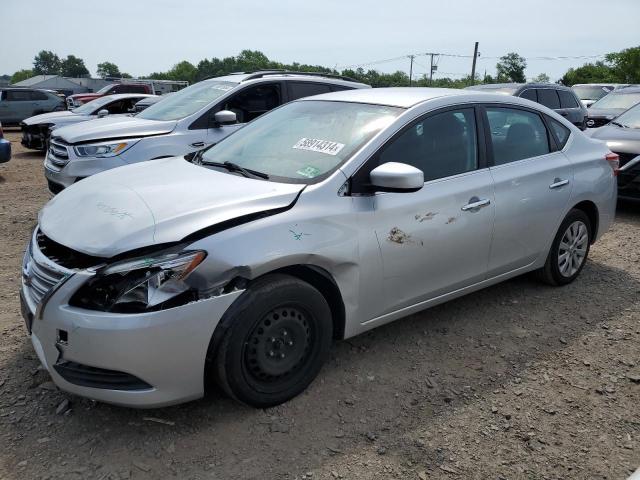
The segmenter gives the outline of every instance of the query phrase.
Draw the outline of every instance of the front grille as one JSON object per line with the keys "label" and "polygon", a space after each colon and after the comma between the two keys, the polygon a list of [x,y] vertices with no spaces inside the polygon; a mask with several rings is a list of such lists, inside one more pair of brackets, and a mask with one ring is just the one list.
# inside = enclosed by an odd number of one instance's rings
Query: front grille
{"label": "front grille", "polygon": [[599,118],[595,117],[597,118],[588,118],[586,122],[587,127],[592,128],[597,128],[605,125],[609,123],[611,121],[605,118]]}
{"label": "front grille", "polygon": [[105,259],[89,255],[73,250],[52,240],[39,230],[36,235],[36,240],[39,250],[51,261],[66,268],[73,269],[86,268],[98,265],[104,263]]}
{"label": "front grille", "polygon": [[74,100],[73,98],[67,97],[66,100],[68,108],[72,108],[71,109],[76,107]]}
{"label": "front grille", "polygon": [[48,158],[49,162],[57,167],[64,167],[68,163],[69,159],[68,148],[68,144],[57,137],[52,137],[50,143],[49,150],[47,158]]}
{"label": "front grille", "polygon": [[23,266],[23,281],[32,302],[37,306],[46,294],[61,281],[65,278],[65,273],[54,270],[44,265],[38,263],[28,251]]}
{"label": "front grille", "polygon": [[75,362],[63,361],[53,365],[57,373],[68,382],[77,385],[87,387],[104,389],[129,391],[140,390],[148,390],[153,388],[151,385],[135,376],[127,373],[84,365]]}

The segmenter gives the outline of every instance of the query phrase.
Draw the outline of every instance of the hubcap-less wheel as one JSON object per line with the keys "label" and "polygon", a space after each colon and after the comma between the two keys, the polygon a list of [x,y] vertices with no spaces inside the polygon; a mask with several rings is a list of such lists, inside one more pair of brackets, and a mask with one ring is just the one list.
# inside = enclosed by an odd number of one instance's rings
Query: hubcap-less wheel
{"label": "hubcap-less wheel", "polygon": [[578,220],[570,224],[563,236],[558,248],[558,267],[561,275],[568,278],[576,274],[585,260],[589,241],[588,228],[583,222]]}
{"label": "hubcap-less wheel", "polygon": [[245,348],[245,357],[246,373],[252,379],[263,386],[280,383],[295,374],[304,364],[308,356],[313,339],[313,335],[306,312],[299,308],[291,306],[284,306],[272,310],[263,317],[249,336]]}

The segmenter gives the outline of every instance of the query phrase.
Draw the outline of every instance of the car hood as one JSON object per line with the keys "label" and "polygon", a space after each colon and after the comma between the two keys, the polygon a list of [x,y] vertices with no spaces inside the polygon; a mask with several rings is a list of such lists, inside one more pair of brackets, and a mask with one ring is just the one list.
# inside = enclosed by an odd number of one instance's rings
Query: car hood
{"label": "car hood", "polygon": [[57,111],[33,116],[28,118],[23,121],[24,124],[29,126],[38,124],[55,123],[64,118],[75,117],[82,117],[85,115],[81,115],[68,111]]}
{"label": "car hood", "polygon": [[67,97],[68,98],[76,99],[81,98],[98,98],[102,96],[101,94],[93,93],[81,93],[77,94],[73,94]]}
{"label": "car hood", "polygon": [[241,217],[291,205],[303,188],[304,184],[286,184],[247,178],[227,172],[193,165],[180,156],[167,159],[139,163],[107,171],[83,180],[62,191],[40,210],[39,225],[42,232],[54,241],[82,253],[107,258],[130,250],[153,245],[179,241],[199,230]]}
{"label": "car hood", "polygon": [[177,121],[160,121],[141,119],[135,117],[114,115],[78,125],[73,125],[61,128],[56,130],[56,136],[60,137],[65,141],[72,144],[96,140],[100,140],[124,138],[130,138],[155,135],[159,135],[169,133],[175,128]]}
{"label": "car hood", "polygon": [[609,123],[608,125],[592,130],[589,136],[592,138],[604,141],[610,150],[620,153],[640,154],[640,129],[618,127]]}
{"label": "car hood", "polygon": [[608,118],[612,119],[625,111],[625,109],[614,108],[610,109],[600,109],[588,108],[588,118]]}

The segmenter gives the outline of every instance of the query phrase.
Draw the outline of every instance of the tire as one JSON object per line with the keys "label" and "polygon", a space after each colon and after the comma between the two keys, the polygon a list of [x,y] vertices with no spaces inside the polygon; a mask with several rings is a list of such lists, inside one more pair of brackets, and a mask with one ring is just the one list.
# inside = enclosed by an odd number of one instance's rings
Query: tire
{"label": "tire", "polygon": [[287,275],[276,274],[263,277],[252,283],[225,315],[221,322],[222,326],[228,326],[216,351],[208,357],[214,359],[215,378],[219,386],[231,397],[243,403],[259,408],[275,406],[293,398],[302,392],[315,378],[328,357],[332,339],[332,320],[330,308],[325,298],[317,289],[305,282]]}
{"label": "tire", "polygon": [[[574,281],[580,273],[587,260],[592,238],[592,230],[591,223],[587,215],[581,210],[573,209],[567,215],[560,226],[553,242],[545,263],[544,267],[537,271],[539,279],[548,284],[555,286],[565,285]],[[559,257],[564,256],[564,261]]]}

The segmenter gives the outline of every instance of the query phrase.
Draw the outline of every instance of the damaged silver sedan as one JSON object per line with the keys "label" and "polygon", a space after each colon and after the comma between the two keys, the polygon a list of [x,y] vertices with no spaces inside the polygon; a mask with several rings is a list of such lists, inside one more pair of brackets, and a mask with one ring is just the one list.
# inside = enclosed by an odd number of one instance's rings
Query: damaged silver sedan
{"label": "damaged silver sedan", "polygon": [[138,407],[164,406],[202,397],[208,385],[217,384],[234,399],[258,407],[274,406],[299,394],[313,381],[329,353],[332,340],[347,338],[418,311],[532,270],[548,283],[560,286],[574,281],[585,264],[590,245],[607,230],[615,215],[617,158],[602,143],[589,139],[555,112],[527,100],[469,91],[413,88],[344,91],[291,102],[259,118],[215,146],[191,158],[176,157],[131,165],[95,175],[63,191],[44,207],[24,258],[21,296],[25,320],[38,356],[60,389],[105,402]]}

